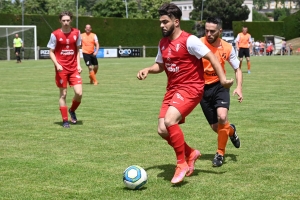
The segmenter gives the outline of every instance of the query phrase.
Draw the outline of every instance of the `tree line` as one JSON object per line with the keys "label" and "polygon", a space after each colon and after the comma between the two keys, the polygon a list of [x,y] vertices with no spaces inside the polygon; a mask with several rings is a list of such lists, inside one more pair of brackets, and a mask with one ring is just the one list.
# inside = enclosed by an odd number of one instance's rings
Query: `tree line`
{"label": "tree line", "polygon": [[[22,0],[0,0],[0,13],[5,14],[23,14],[58,15],[61,11],[66,10],[72,11],[75,15],[78,11],[78,16],[107,17],[111,17],[126,18],[124,17],[139,19],[155,19],[159,18],[157,10],[164,3],[170,3],[172,0]],[[219,17],[222,19],[225,26],[226,27],[230,28],[232,21],[242,21],[247,20],[250,11],[246,5],[243,5],[244,0],[193,0],[194,9],[190,14],[190,18],[193,20],[199,21],[202,15],[204,21],[208,16]],[[285,10],[277,10],[272,14],[275,19],[275,21],[289,15],[289,11],[286,7]],[[254,0],[253,2],[258,11],[265,5],[270,5],[271,0]],[[285,0],[275,0],[276,6],[280,1],[284,6]],[[290,2],[295,2],[299,7],[300,3],[300,0],[290,0]]]}

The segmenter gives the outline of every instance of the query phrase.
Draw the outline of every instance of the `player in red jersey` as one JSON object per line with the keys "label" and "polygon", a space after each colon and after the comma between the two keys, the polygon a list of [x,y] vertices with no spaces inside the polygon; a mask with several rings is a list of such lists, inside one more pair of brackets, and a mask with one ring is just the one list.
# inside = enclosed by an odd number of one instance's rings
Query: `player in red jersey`
{"label": "player in red jersey", "polygon": [[71,12],[67,11],[63,11],[59,16],[59,20],[62,26],[62,27],[52,32],[50,39],[47,46],[50,50],[50,56],[55,66],[56,78],[56,84],[59,89],[60,96],[59,97],[59,104],[60,110],[62,117],[63,123],[63,127],[69,128],[68,115],[68,110],[66,101],[67,91],[67,86],[68,84],[73,87],[75,94],[72,101],[72,105],[69,110],[71,117],[71,122],[76,125],[77,121],[75,111],[81,103],[82,95],[82,80],[80,74],[82,70],[80,63],[80,59],[79,50],[81,42],[79,30],[71,27],[71,24],[73,16]]}
{"label": "player in red jersey", "polygon": [[155,64],[150,67],[140,70],[137,75],[138,80],[144,80],[148,74],[155,74],[165,71],[168,78],[167,91],[163,100],[159,115],[158,124],[158,134],[172,146],[175,152],[177,160],[177,166],[174,176],[170,182],[174,184],[181,182],[185,176],[190,176],[194,170],[194,166],[195,162],[201,155],[199,151],[191,147],[185,142],[183,133],[178,124],[184,123],[186,116],[199,104],[203,94],[204,85],[202,57],[208,59],[212,64],[217,74],[220,78],[221,85],[229,89],[233,83],[233,80],[227,80],[220,64],[212,52],[195,36],[191,35],[180,28],[180,20],[182,13],[180,9],[174,4],[170,3],[166,3],[159,8],[160,22],[160,26],[162,30],[163,38],[160,40]]}

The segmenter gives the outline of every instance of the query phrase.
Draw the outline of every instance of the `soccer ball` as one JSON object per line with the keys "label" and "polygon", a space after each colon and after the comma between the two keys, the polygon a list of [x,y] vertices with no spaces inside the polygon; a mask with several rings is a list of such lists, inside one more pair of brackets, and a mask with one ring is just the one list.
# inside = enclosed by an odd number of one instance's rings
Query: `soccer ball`
{"label": "soccer ball", "polygon": [[147,182],[147,174],[145,170],[141,167],[136,165],[132,165],[125,169],[125,170],[123,174],[123,181],[126,187],[130,189],[137,190],[144,186]]}

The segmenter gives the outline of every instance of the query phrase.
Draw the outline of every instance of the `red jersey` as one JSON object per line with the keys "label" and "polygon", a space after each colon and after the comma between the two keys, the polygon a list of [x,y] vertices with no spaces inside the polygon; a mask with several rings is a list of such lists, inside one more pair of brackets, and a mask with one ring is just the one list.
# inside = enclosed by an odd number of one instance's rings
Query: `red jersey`
{"label": "red jersey", "polygon": [[196,95],[202,95],[203,90],[204,86],[204,80],[203,75],[204,71],[201,57],[199,60],[195,55],[190,54],[187,48],[187,40],[190,35],[189,33],[182,31],[181,35],[177,39],[171,40],[167,38],[162,38],[160,41],[159,46],[164,64],[165,72],[168,78],[167,91],[175,89],[175,90],[180,89],[184,90],[188,92],[191,92]]}
{"label": "red jersey", "polygon": [[63,68],[65,70],[71,72],[77,71],[77,52],[78,54],[77,46],[80,46],[80,32],[78,29],[72,28],[71,27],[71,31],[68,33],[63,33],[61,29],[58,29],[52,32],[50,40],[47,46],[52,49],[54,49],[54,53],[57,61]]}

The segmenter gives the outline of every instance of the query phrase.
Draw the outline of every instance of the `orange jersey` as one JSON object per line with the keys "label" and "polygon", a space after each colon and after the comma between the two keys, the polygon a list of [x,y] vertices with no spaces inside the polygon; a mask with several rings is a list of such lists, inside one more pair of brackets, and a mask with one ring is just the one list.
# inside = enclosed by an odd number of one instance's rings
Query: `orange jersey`
{"label": "orange jersey", "polygon": [[[221,39],[221,46],[219,47],[215,47],[208,43],[205,37],[202,37],[201,40],[211,51],[217,58],[223,69],[225,74],[226,74],[225,65],[225,61],[228,61],[235,70],[239,67],[239,62],[237,58],[234,50],[231,44],[228,43]],[[209,60],[203,58],[204,74],[205,84],[211,84],[219,81],[219,78],[213,68]]]}
{"label": "orange jersey", "polygon": [[94,53],[95,45],[96,42],[98,42],[98,38],[97,38],[96,34],[92,33],[88,34],[84,33],[82,35],[81,33],[82,47],[82,52],[87,54],[91,54]]}
{"label": "orange jersey", "polygon": [[251,43],[251,35],[249,33],[243,34],[244,33],[239,33],[237,39],[239,49],[240,48],[249,48],[249,43]]}

